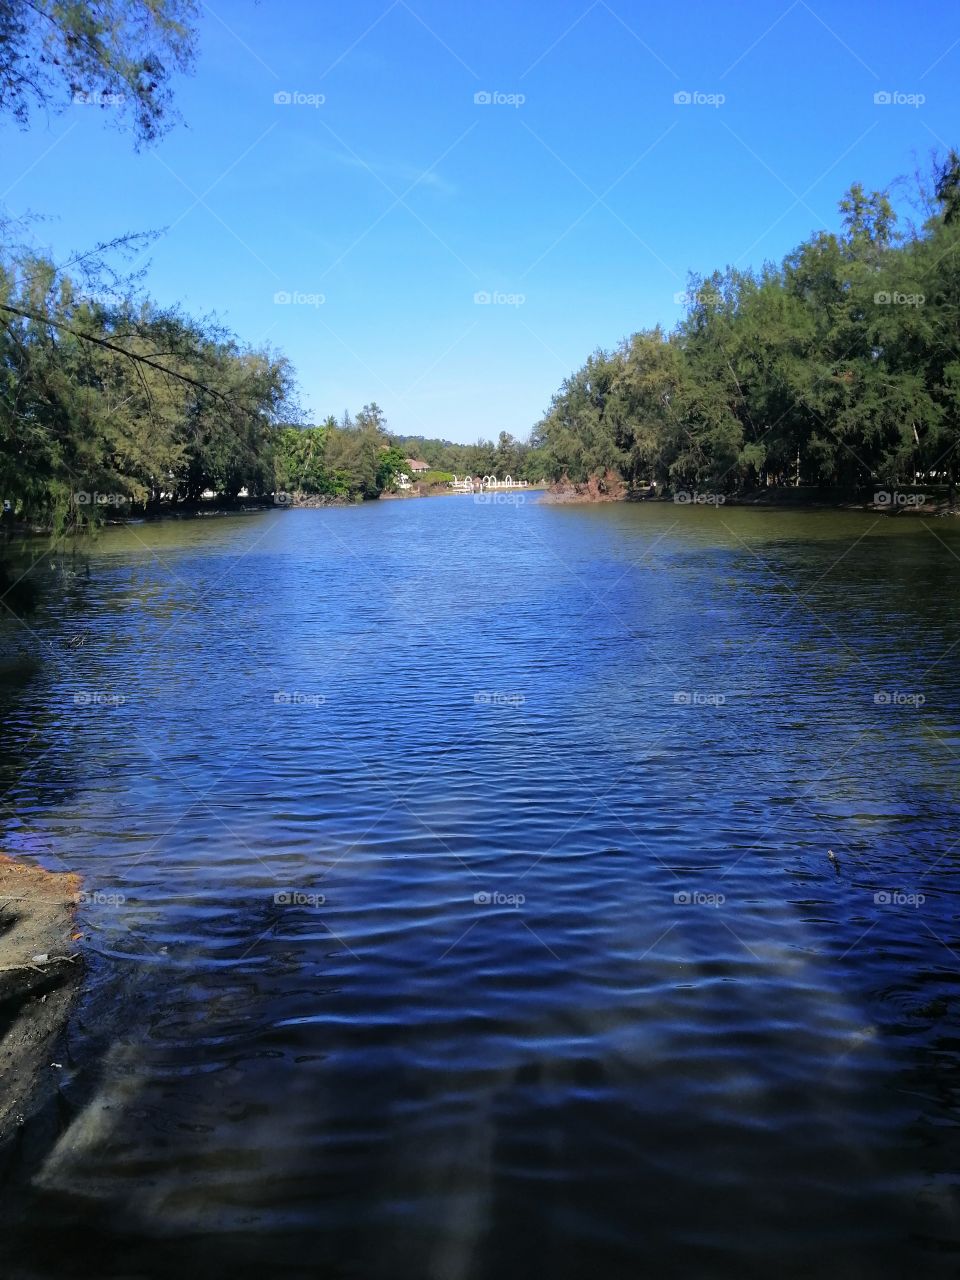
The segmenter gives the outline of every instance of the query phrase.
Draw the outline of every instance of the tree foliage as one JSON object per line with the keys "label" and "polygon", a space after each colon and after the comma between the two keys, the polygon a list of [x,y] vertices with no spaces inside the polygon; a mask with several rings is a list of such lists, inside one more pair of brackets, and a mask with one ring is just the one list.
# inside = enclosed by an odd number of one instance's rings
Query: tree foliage
{"label": "tree foliage", "polygon": [[201,6],[192,0],[15,0],[0,0],[0,108],[25,126],[36,109],[50,110],[73,100],[100,107],[117,119],[131,123],[138,141],[150,141],[164,131],[171,119],[170,75],[190,69],[196,40],[195,22]]}
{"label": "tree foliage", "polygon": [[960,358],[957,353],[960,309],[960,157],[953,151],[934,167],[934,208],[921,230],[903,235],[887,193],[853,185],[840,203],[841,233],[818,232],[788,255],[778,268],[769,264],[757,273],[732,268],[689,281],[687,314],[670,335],[657,328],[637,333],[612,352],[597,351],[562,386],[533,434],[549,475],[580,480],[611,467],[633,485],[650,478],[667,485],[707,485],[729,491],[758,485],[802,484],[850,489],[875,481],[912,482],[918,477],[955,484],[960,468]]}
{"label": "tree foliage", "polygon": [[259,496],[273,491],[272,439],[277,423],[291,418],[292,374],[286,359],[242,346],[228,332],[140,298],[108,303],[78,292],[72,279],[43,257],[0,260],[0,494],[11,515],[56,527],[85,523],[99,514],[95,493],[109,510],[170,501],[196,501],[207,488],[232,499],[243,489]]}

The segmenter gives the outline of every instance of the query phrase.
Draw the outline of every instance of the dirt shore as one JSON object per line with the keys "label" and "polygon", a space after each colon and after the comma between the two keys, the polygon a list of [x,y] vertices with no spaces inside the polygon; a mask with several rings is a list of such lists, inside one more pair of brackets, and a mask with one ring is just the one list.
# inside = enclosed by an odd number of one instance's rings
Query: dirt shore
{"label": "dirt shore", "polygon": [[78,952],[74,918],[80,883],[78,875],[51,872],[0,854],[0,1147],[50,1097],[56,1087],[59,1065],[51,1060],[54,1045],[65,1024],[82,976],[82,961]]}
{"label": "dirt shore", "polygon": [[540,503],[552,505],[620,502],[628,500],[631,495],[624,481],[612,470],[608,470],[605,476],[592,475],[588,481],[575,483],[566,478],[552,485],[544,491],[539,499]]}

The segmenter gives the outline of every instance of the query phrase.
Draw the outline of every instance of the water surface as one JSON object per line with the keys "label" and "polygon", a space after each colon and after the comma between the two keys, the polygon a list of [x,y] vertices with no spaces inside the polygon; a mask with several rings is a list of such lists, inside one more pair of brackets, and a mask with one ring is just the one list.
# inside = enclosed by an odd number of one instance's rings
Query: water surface
{"label": "water surface", "polygon": [[41,605],[22,638],[44,659],[33,675],[0,683],[4,743],[0,847],[83,875],[91,980],[63,1047],[57,1141],[28,1133],[7,1170],[2,1245],[12,1275],[128,1277],[172,1274],[442,1278],[835,1275],[956,1274],[960,1264],[957,1180],[960,832],[960,527],[953,521],[658,505],[581,508],[477,503],[468,497],[107,529],[80,560],[58,545],[33,567]]}

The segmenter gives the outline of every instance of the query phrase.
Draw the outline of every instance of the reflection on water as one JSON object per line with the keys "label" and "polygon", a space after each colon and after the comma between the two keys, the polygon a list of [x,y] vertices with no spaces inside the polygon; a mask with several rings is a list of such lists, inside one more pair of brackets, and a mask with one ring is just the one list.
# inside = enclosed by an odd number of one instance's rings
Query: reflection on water
{"label": "reflection on water", "polygon": [[34,675],[0,684],[5,742],[2,847],[82,872],[93,981],[67,1036],[57,1141],[30,1132],[9,1164],[4,1236],[18,1275],[148,1276],[196,1266],[213,1275],[481,1278],[538,1275],[892,1276],[957,1273],[960,1232],[957,1208],[958,833],[960,528],[849,514],[641,507],[488,506],[452,499],[111,529],[89,548],[89,572],[58,552],[35,567],[42,595],[30,642],[44,658]]}

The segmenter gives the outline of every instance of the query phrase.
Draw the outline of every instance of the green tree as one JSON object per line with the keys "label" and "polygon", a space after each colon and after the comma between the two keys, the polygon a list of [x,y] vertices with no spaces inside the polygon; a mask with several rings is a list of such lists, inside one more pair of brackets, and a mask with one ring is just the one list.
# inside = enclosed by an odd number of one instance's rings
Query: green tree
{"label": "green tree", "polygon": [[102,106],[114,118],[131,122],[138,141],[150,141],[167,128],[171,119],[171,75],[188,70],[192,64],[196,41],[195,23],[200,6],[192,0],[23,0],[0,0],[0,108],[25,126],[36,108],[48,110],[73,99]]}
{"label": "green tree", "polygon": [[378,491],[396,488],[398,474],[404,471],[405,463],[405,452],[397,446],[390,446],[380,451],[376,478]]}

